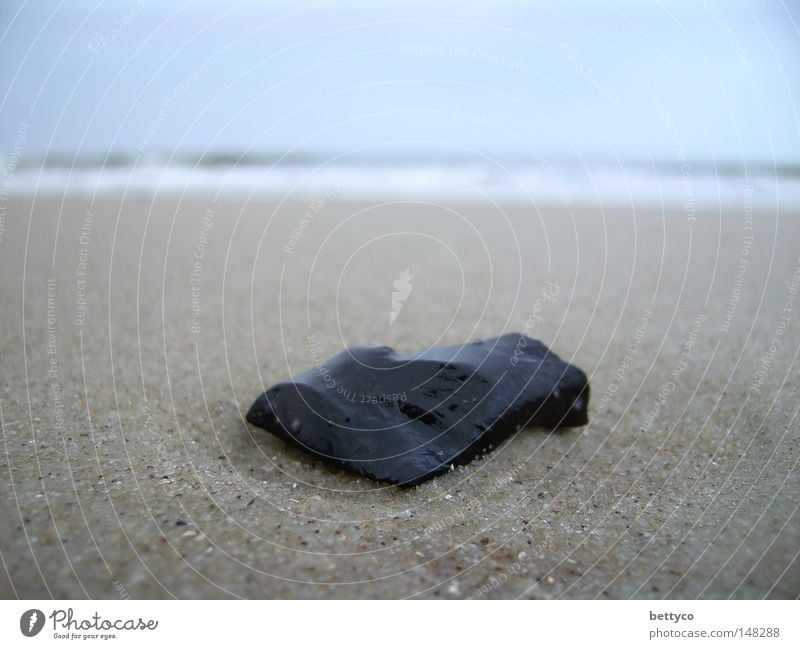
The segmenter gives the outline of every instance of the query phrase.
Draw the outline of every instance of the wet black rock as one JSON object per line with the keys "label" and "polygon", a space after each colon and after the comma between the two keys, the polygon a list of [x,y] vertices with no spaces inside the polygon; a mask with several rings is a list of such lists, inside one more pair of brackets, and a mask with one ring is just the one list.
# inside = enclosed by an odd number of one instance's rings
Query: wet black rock
{"label": "wet black rock", "polygon": [[352,347],[290,380],[273,386],[255,401],[247,415],[247,421],[330,463],[378,480],[411,487],[484,454],[524,427],[535,426],[551,429],[586,424],[589,387],[583,371],[561,360],[542,343],[518,334],[508,334],[495,338],[461,345],[433,348],[417,354],[402,355],[387,347]]}

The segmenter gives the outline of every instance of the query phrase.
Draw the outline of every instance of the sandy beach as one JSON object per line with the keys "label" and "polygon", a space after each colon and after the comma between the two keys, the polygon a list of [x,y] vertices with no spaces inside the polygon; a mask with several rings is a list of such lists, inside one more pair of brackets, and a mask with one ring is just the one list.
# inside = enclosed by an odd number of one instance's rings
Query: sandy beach
{"label": "sandy beach", "polygon": [[[688,213],[679,209],[406,201],[350,201],[345,193],[291,201],[150,198],[144,194],[118,198],[9,198],[0,241],[0,354],[3,380],[0,395],[2,506],[0,596],[29,598],[796,598],[800,593],[800,558],[798,380],[800,214],[739,208]],[[315,348],[323,358],[354,344],[389,345],[405,352],[510,332],[523,330],[590,375],[590,425],[555,433],[524,429],[491,455],[416,488],[405,490],[360,479],[319,463],[244,422],[246,410],[264,388],[315,365]],[[392,283],[407,268],[414,288],[390,327]]]}

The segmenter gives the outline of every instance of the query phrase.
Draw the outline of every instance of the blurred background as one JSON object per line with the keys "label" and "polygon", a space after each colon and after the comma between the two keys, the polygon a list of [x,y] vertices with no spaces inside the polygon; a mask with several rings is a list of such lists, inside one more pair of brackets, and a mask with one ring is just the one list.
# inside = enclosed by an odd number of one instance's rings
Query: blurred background
{"label": "blurred background", "polygon": [[798,3],[748,0],[633,2],[557,1],[452,2],[448,0],[372,3],[342,0],[315,2],[244,2],[112,0],[70,2],[6,0],[0,8],[0,84],[2,88],[0,153],[19,190],[96,192],[106,189],[292,192],[347,186],[367,193],[454,193],[469,199],[495,194],[513,198],[702,202],[731,200],[741,204],[741,177],[757,181],[754,201],[797,204],[800,167]]}

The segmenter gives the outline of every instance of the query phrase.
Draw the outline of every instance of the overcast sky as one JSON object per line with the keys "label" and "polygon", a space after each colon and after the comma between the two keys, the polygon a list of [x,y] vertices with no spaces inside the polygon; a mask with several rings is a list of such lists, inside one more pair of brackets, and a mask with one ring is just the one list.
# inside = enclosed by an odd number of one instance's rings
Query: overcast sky
{"label": "overcast sky", "polygon": [[778,1],[568,2],[326,2],[186,2],[122,0],[60,2],[3,0],[0,4],[1,150],[7,157],[16,145],[29,157],[45,153],[103,155],[109,152],[156,154],[212,152],[390,152],[394,146],[423,153],[454,155],[467,150],[492,155],[667,161],[681,159],[725,162],[800,163],[800,37],[797,5]]}

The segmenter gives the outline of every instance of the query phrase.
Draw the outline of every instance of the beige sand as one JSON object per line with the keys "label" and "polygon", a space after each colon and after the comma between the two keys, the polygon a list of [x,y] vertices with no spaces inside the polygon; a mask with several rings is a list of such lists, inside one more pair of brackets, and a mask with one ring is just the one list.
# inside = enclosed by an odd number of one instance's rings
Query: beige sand
{"label": "beige sand", "polygon": [[[0,594],[6,597],[433,597],[530,598],[795,597],[800,593],[798,438],[800,305],[789,300],[796,292],[800,225],[796,214],[754,213],[751,224],[744,209],[701,212],[694,224],[681,211],[480,205],[348,204],[340,195],[314,213],[310,203],[179,201],[130,196],[123,200],[16,200],[8,204],[0,246],[3,458]],[[526,329],[592,377],[591,425],[561,433],[524,430],[491,456],[412,490],[398,490],[332,470],[243,423],[243,414],[262,388],[314,364],[308,336],[322,347],[324,357],[355,343],[389,344],[405,351]],[[394,325],[389,327],[392,283],[406,267],[413,273],[412,291]],[[559,285],[555,300],[542,299],[548,281]]]}

